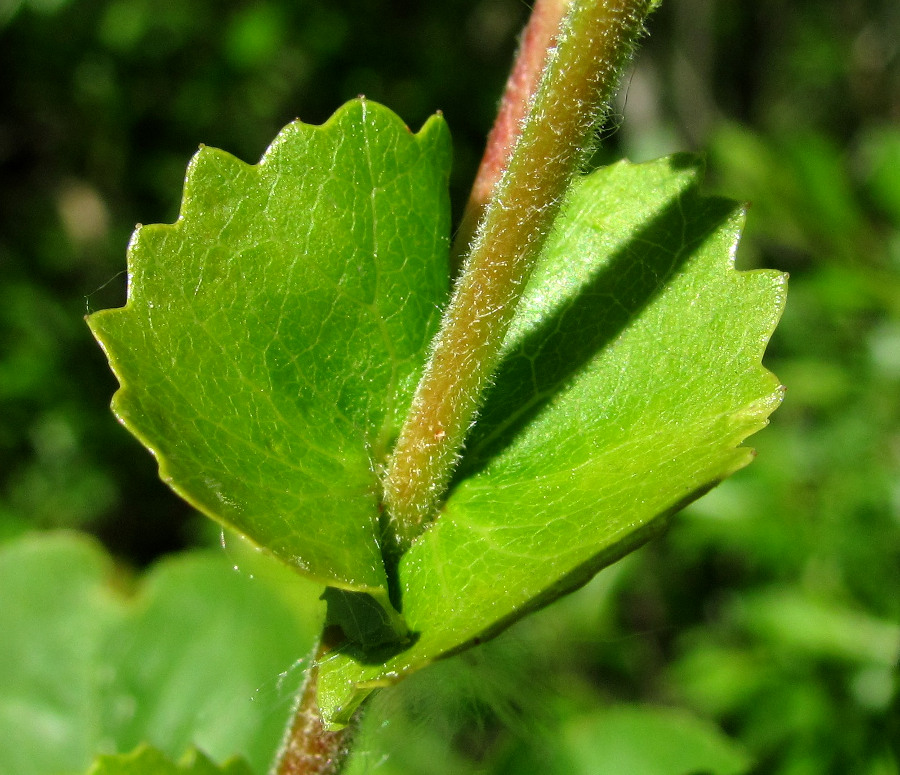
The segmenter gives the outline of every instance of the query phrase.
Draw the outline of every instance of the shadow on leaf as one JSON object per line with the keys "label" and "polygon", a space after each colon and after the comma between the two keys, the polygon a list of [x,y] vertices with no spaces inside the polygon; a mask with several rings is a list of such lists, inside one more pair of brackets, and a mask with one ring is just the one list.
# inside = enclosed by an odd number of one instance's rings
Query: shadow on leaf
{"label": "shadow on leaf", "polygon": [[[545,314],[542,322],[507,353],[496,374],[477,422],[467,444],[452,486],[482,471],[491,460],[502,454],[555,396],[559,395],[586,366],[618,337],[653,301],[683,268],[700,245],[734,212],[735,203],[731,200],[701,196],[694,185],[672,200],[578,288],[572,290],[556,307]],[[685,211],[695,214],[689,221],[684,216]]]}

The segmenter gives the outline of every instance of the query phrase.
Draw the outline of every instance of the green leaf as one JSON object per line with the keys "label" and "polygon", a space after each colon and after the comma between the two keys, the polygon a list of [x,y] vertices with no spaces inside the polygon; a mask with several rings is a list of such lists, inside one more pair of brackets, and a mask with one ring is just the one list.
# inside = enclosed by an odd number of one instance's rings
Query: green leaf
{"label": "green leaf", "polygon": [[97,752],[123,752],[146,741],[174,758],[195,744],[219,761],[240,753],[261,773],[270,764],[290,713],[292,697],[303,676],[300,659],[310,653],[323,615],[318,588],[271,558],[229,542],[227,559],[221,552],[186,552],[152,567],[133,594],[122,593],[129,580],[95,543],[75,533],[35,534],[0,547],[0,772],[30,775],[84,772]]}
{"label": "green leaf", "polygon": [[416,640],[408,650],[379,660],[350,648],[330,654],[320,670],[320,704],[326,717],[341,724],[372,687],[389,684],[436,659],[480,642],[529,612],[577,586],[660,530],[671,514],[750,461],[753,451],[739,444],[763,426],[783,395],[777,379],[761,366],[762,353],[784,305],[785,277],[770,271],[736,272],[732,260],[744,214],[730,202],[699,195],[700,163],[683,155],[642,165],[618,164],[589,175],[574,190],[519,310],[505,346],[505,358],[461,464],[460,475],[437,522],[401,559],[399,575],[404,617]]}
{"label": "green leaf", "polygon": [[568,775],[667,775],[741,775],[751,770],[751,762],[745,751],[713,725],[678,710],[645,706],[620,706],[613,709],[566,721],[559,735],[560,758],[567,764],[553,771]]}
{"label": "green leaf", "polygon": [[853,610],[829,601],[812,599],[793,590],[774,588],[743,596],[737,615],[747,629],[759,638],[788,646],[793,654],[807,653],[814,657],[838,659],[893,668],[900,662],[900,625],[877,618],[863,611]]}
{"label": "green leaf", "polygon": [[0,771],[25,775],[49,775],[60,771],[83,770],[91,760],[98,735],[96,675],[105,664],[100,656],[107,633],[117,624],[121,616],[115,597],[103,580],[112,575],[109,561],[93,543],[65,534],[48,537],[20,539],[0,547]]}
{"label": "green leaf", "polygon": [[129,251],[129,292],[126,307],[93,314],[88,320],[122,386],[114,399],[115,414],[158,458],[162,479],[204,513],[239,531],[312,578],[340,588],[371,593],[390,612],[379,541],[379,469],[406,412],[447,292],[449,134],[442,118],[435,116],[413,135],[393,113],[379,105],[359,99],[342,107],[320,128],[296,122],[284,128],[257,166],[250,166],[221,151],[202,147],[189,166],[180,218],[176,223],[137,229]]}
{"label": "green leaf", "polygon": [[146,746],[142,746],[131,753],[124,755],[110,755],[100,756],[90,769],[87,775],[253,775],[251,770],[244,760],[236,759],[229,760],[221,767],[216,766],[205,756],[194,749],[190,751],[175,764],[159,751]]}
{"label": "green leaf", "polygon": [[893,125],[871,127],[864,133],[861,144],[861,153],[864,178],[868,190],[873,200],[891,219],[894,226],[900,226],[900,182],[896,173],[900,160],[900,131]]}

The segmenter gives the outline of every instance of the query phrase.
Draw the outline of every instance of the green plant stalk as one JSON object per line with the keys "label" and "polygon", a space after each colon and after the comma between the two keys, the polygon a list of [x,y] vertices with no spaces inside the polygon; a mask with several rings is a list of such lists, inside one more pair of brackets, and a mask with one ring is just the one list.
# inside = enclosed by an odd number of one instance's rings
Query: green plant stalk
{"label": "green plant stalk", "polygon": [[[593,131],[607,106],[651,4],[649,0],[538,0],[523,42],[467,208],[473,220],[484,214],[409,414],[388,467],[385,483],[385,501],[390,516],[385,552],[397,557],[426,528],[444,491],[485,386],[495,366],[501,344],[518,301],[569,184],[590,147]],[[348,759],[355,725],[335,731],[326,730],[317,703],[318,676],[315,661],[307,675],[272,775],[339,775]],[[328,650],[323,641],[316,655],[317,661]]]}
{"label": "green plant stalk", "polygon": [[496,119],[488,137],[484,154],[480,163],[451,251],[451,270],[454,275],[467,252],[495,187],[506,168],[521,125],[536,90],[549,52],[555,44],[563,16],[572,0],[537,0],[521,37],[516,58],[501,99]]}
{"label": "green plant stalk", "polygon": [[405,551],[434,519],[484,392],[498,361],[501,345],[522,293],[559,210],[567,189],[591,147],[595,128],[604,115],[651,6],[650,0],[572,0],[562,23],[555,47],[550,50],[531,109],[524,121],[507,166],[492,195],[448,307],[425,370],[386,472],[384,499],[389,521],[384,550],[396,556]]}

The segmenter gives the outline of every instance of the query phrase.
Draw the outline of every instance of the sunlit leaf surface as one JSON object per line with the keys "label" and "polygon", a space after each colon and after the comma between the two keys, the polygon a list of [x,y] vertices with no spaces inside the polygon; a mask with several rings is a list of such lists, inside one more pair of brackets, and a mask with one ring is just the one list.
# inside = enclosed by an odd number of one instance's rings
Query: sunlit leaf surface
{"label": "sunlit leaf surface", "polygon": [[691,156],[677,156],[644,165],[617,164],[589,175],[573,193],[528,290],[506,343],[504,360],[463,459],[457,482],[437,523],[405,554],[400,567],[403,614],[416,640],[413,646],[380,662],[351,648],[331,654],[321,672],[325,711],[341,722],[372,686],[390,683],[442,656],[475,644],[534,609],[589,579],[592,574],[647,540],[676,510],[749,462],[753,453],[740,442],[763,426],[782,398],[780,384],[761,364],[762,353],[780,314],[785,294],[785,276],[771,271],[737,272],[732,260],[744,215],[730,202],[699,195],[700,164]]}
{"label": "sunlit leaf surface", "polygon": [[189,166],[180,218],[175,224],[141,227],[135,232],[129,252],[129,292],[126,307],[93,314],[89,321],[122,385],[113,402],[116,414],[157,456],[162,478],[203,512],[243,533],[307,575],[333,586],[371,593],[389,609],[379,541],[379,469],[406,410],[447,291],[449,137],[444,120],[435,116],[415,135],[393,114],[379,105],[359,99],[344,106],[321,128],[295,122],[282,131],[257,166],[248,165],[221,151],[203,147]]}

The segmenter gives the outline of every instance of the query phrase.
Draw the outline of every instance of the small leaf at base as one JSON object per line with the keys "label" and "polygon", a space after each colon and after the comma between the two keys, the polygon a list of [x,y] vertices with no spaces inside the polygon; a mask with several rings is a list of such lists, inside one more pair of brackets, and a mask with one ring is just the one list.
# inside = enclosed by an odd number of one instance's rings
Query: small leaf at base
{"label": "small leaf at base", "polygon": [[241,759],[231,759],[220,767],[216,765],[200,752],[195,749],[189,750],[176,765],[159,751],[148,746],[141,746],[130,754],[104,755],[97,758],[86,775],[253,775],[249,765]]}

